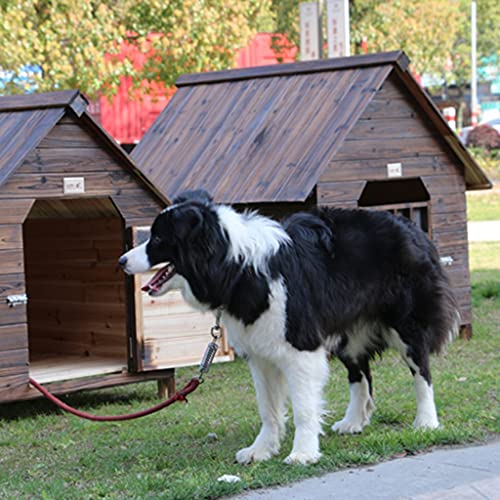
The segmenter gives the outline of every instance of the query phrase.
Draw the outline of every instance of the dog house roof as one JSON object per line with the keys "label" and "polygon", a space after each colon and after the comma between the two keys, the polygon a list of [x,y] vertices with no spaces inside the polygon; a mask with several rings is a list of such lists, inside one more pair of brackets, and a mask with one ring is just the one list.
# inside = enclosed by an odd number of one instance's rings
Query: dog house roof
{"label": "dog house roof", "polygon": [[163,193],[171,198],[185,189],[206,188],[217,201],[232,203],[302,201],[307,198],[346,137],[373,97],[391,73],[396,72],[402,85],[407,88],[463,165],[467,189],[491,188],[490,182],[408,70],[408,58],[402,51],[386,53],[181,76],[176,83],[178,90],[171,101],[153,124],[132,154],[140,169]]}
{"label": "dog house roof", "polygon": [[10,176],[22,163],[28,154],[35,149],[42,140],[66,113],[71,113],[93,130],[102,140],[105,147],[118,156],[122,163],[162,200],[166,202],[167,198],[146,178],[131,159],[113,139],[98,125],[87,111],[88,101],[78,90],[68,90],[55,92],[35,94],[0,97],[0,186],[2,186]]}

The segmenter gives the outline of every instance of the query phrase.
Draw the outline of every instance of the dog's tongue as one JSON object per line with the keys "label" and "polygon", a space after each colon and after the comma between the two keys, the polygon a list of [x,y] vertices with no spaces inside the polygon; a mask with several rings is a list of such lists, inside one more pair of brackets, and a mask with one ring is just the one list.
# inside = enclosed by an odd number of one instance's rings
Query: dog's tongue
{"label": "dog's tongue", "polygon": [[145,292],[152,293],[160,291],[162,285],[172,277],[175,272],[175,267],[171,264],[167,264],[155,273],[153,277],[140,289]]}

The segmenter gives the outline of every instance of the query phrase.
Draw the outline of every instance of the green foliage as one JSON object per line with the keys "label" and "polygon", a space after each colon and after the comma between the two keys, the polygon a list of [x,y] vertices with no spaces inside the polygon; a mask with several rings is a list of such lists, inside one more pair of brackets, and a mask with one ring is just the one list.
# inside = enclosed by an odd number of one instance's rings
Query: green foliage
{"label": "green foliage", "polygon": [[[438,0],[419,2],[412,0],[400,0],[392,2],[370,0],[362,9],[353,11],[353,41],[361,40],[362,35],[367,37],[370,51],[380,51],[402,49],[408,54],[412,62],[412,69],[419,74],[439,72],[445,66],[453,45],[454,38],[453,34],[458,30],[460,15],[458,0]],[[356,18],[359,12],[363,14],[360,18]]]}
{"label": "green foliage", "polygon": [[[143,79],[171,86],[180,73],[228,68],[232,66],[238,49],[246,45],[257,29],[285,33],[293,44],[299,46],[299,0],[168,0],[103,0],[20,0],[16,2],[0,0],[0,68],[17,75],[26,64],[37,64],[43,69],[43,75],[35,78],[40,91],[78,87],[91,96],[101,92],[111,94],[115,92],[121,76],[130,75],[138,86]],[[411,58],[414,70],[419,73],[430,72],[461,85],[470,78],[470,0],[436,0],[421,2],[402,0],[391,2],[380,0],[351,0],[350,6],[352,53],[360,53],[360,41],[367,36],[370,52],[403,48]],[[500,55],[500,3],[496,0],[477,1],[478,19],[478,58]],[[111,57],[121,51],[123,44],[128,44],[146,56],[144,66],[134,64],[129,57]],[[3,93],[25,92],[25,85],[10,83]]]}
{"label": "green foliage", "polygon": [[[442,72],[442,76],[449,82],[453,82],[459,87],[463,87],[470,82],[471,70],[471,26],[470,22],[471,0],[460,0],[461,21],[458,30],[454,36],[454,45],[450,55],[452,62],[452,71],[446,72]],[[497,29],[500,24],[500,3],[496,0],[479,0],[476,2],[477,10],[477,63],[480,64],[483,59],[495,56],[500,60],[500,31]],[[480,79],[482,75],[478,75]]]}
{"label": "green foliage", "polygon": [[[487,150],[483,148],[469,148],[469,152],[471,153],[473,157],[486,174],[493,180],[500,181],[500,149]],[[500,213],[498,217],[500,220]]]}
{"label": "green foliage", "polygon": [[[441,70],[448,58],[454,41],[453,34],[458,30],[458,22],[462,14],[458,10],[459,0],[437,0],[422,2],[411,0],[399,0],[391,3],[381,0],[356,0],[350,2],[351,53],[361,53],[360,44],[363,38],[367,38],[370,52],[401,49],[405,50],[412,61],[414,70],[418,72]],[[295,44],[299,45],[299,0],[272,0],[272,9],[276,18],[276,29],[287,34]]]}
{"label": "green foliage", "polygon": [[[108,1],[104,2],[65,0],[46,1],[42,0],[21,0],[17,2],[3,2],[0,6],[0,67],[17,75],[25,64],[38,65],[43,69],[43,75],[36,78],[36,84],[41,91],[79,87],[91,95],[99,91],[105,82],[110,86],[116,85],[121,74],[132,72],[131,66],[126,60],[120,66],[112,64],[104,55],[116,51],[127,30],[121,20],[128,7],[126,1]],[[24,88],[12,84],[6,88],[7,92],[23,92]]]}
{"label": "green foliage", "polygon": [[267,0],[249,0],[234,2],[230,0],[175,0],[167,2],[156,0],[150,0],[146,2],[134,2],[128,13],[127,24],[128,28],[135,35],[129,37],[129,42],[140,48],[142,52],[155,55],[147,60],[143,68],[142,76],[151,81],[162,81],[168,86],[172,85],[181,73],[187,73],[228,68],[233,65],[238,49],[246,45],[255,32],[257,24],[262,18],[258,16],[265,8]]}
{"label": "green foliage", "polygon": [[299,0],[271,0],[271,10],[274,16],[276,25],[275,26],[275,31],[286,35],[290,42],[296,46],[300,46],[299,17]]}
{"label": "green foliage", "polygon": [[[26,64],[40,65],[44,75],[35,78],[39,91],[78,87],[91,96],[103,91],[111,95],[116,90],[120,76],[130,75],[139,83],[142,79],[161,81],[169,87],[181,73],[187,72],[226,68],[232,65],[238,48],[245,45],[254,33],[261,12],[265,11],[269,0],[171,0],[164,2],[157,0],[138,1],[130,0],[107,0],[98,2],[94,0],[21,0],[17,2],[4,1],[0,3],[0,68],[18,75]],[[120,52],[124,42],[150,58],[142,68],[126,57],[111,57]],[[12,83],[5,88],[6,93],[24,92],[26,88]]]}
{"label": "green foliage", "polygon": [[[411,59],[413,70],[419,73],[428,72],[461,86],[470,80],[470,0],[429,0],[418,2],[411,0],[400,0],[388,2],[383,0],[350,0],[351,54],[361,53],[360,43],[366,36],[370,52],[401,49],[405,50]],[[479,0],[477,7],[478,60],[496,54],[500,59],[500,3],[496,0]],[[299,46],[299,0],[271,0],[271,8],[276,20],[276,30],[287,34],[292,42]]]}

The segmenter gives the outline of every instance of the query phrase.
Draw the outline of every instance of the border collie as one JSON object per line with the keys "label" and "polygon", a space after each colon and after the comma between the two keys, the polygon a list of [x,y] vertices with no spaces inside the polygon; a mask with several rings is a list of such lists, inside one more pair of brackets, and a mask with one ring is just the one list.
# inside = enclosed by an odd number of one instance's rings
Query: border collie
{"label": "border collie", "polygon": [[280,223],[254,212],[239,213],[229,206],[215,203],[205,191],[185,192],[157,216],[152,226],[149,240],[122,255],[119,262],[127,274],[141,273],[158,264],[164,264],[145,288],[152,296],[161,295],[174,288],[180,289],[186,301],[199,310],[222,311],[221,320],[230,343],[238,354],[247,359],[254,381],[262,427],[253,444],[237,452],[236,460],[241,463],[265,460],[278,453],[285,426],[288,395],[292,403],[295,432],[292,450],[285,463],[315,463],[320,457],[319,439],[324,411],[323,388],[328,379],[328,354],[335,354],[347,368],[350,387],[350,400],[345,416],[331,428],[338,433],[359,433],[369,422],[374,408],[369,361],[388,347],[397,348],[413,375],[417,404],[414,427],[431,429],[439,427],[429,366],[429,353],[437,353],[456,335],[459,324],[458,310],[435,248],[424,233],[407,219],[378,211],[318,208],[309,213],[295,213]]}

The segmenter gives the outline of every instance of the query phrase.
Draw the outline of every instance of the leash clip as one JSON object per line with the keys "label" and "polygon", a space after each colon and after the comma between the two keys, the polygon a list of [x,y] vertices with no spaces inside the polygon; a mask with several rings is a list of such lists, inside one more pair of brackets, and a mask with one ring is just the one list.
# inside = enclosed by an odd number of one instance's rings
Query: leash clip
{"label": "leash clip", "polygon": [[216,325],[212,327],[211,328],[210,333],[214,341],[217,341],[222,335],[222,330],[220,326],[216,326]]}
{"label": "leash clip", "polygon": [[199,380],[203,383],[203,375],[208,372],[217,352],[219,346],[217,342],[222,335],[222,329],[220,323],[221,316],[222,312],[222,307],[219,307],[216,312],[215,325],[211,327],[210,332],[213,340],[209,342],[207,346],[204,354],[199,366],[200,375]]}

